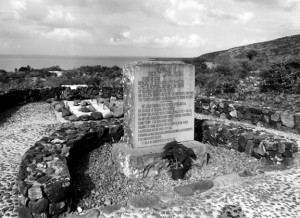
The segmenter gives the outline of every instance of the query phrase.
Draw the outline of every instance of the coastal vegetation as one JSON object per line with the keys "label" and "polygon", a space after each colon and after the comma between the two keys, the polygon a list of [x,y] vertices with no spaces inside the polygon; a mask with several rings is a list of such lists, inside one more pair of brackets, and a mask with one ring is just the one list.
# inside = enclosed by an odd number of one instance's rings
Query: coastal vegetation
{"label": "coastal vegetation", "polygon": [[37,88],[56,87],[63,85],[84,84],[96,86],[121,86],[121,68],[117,66],[109,67],[97,65],[98,66],[82,66],[78,68],[69,70],[63,70],[58,66],[54,66],[46,68],[38,69],[34,69],[29,66],[18,68],[20,69],[15,69],[15,72],[7,72],[3,70],[0,71],[0,91],[4,92],[13,89]]}

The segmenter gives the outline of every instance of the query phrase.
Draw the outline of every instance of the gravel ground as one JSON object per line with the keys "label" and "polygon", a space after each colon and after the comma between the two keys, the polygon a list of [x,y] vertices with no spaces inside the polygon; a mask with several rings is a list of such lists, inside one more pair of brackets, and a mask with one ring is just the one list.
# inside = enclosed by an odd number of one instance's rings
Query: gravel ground
{"label": "gravel ground", "polygon": [[83,198],[79,201],[78,206],[84,209],[106,205],[114,205],[118,204],[126,206],[129,199],[137,195],[149,193],[149,194],[166,192],[171,191],[173,187],[194,182],[196,181],[208,179],[213,179],[218,176],[233,173],[237,173],[241,175],[253,175],[258,173],[258,169],[263,166],[262,162],[254,158],[241,153],[223,148],[214,147],[209,145],[208,150],[210,157],[208,164],[204,169],[194,168],[187,173],[185,179],[177,181],[172,180],[169,172],[166,172],[162,175],[151,178],[147,178],[139,180],[131,180],[119,173],[117,171],[111,159],[111,144],[106,144],[105,146],[101,147],[82,157],[79,164],[80,168],[78,171],[78,178],[82,178],[77,180],[78,189],[83,190],[90,190],[81,195]]}

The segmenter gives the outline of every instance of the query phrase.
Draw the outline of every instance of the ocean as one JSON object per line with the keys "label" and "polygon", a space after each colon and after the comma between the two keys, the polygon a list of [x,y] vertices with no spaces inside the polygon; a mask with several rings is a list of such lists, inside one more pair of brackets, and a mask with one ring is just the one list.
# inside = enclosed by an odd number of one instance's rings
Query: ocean
{"label": "ocean", "polygon": [[126,64],[131,63],[137,61],[142,61],[149,60],[151,57],[133,57],[99,56],[61,56],[39,55],[8,55],[0,54],[0,70],[10,71],[14,71],[15,68],[19,68],[23,66],[25,67],[28,65],[35,69],[46,68],[46,67],[57,66],[65,70],[77,68],[81,66],[93,66],[97,65],[106,66],[110,67],[116,65],[122,68]]}

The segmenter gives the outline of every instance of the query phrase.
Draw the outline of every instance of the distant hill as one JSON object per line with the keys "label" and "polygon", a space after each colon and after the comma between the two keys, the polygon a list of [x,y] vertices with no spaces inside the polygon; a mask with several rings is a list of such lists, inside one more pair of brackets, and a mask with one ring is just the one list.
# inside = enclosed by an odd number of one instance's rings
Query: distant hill
{"label": "distant hill", "polygon": [[222,63],[222,61],[229,61],[227,60],[233,61],[246,60],[244,59],[250,60],[256,63],[261,67],[266,67],[273,63],[280,62],[284,62],[291,59],[296,59],[300,60],[300,34],[298,35],[290,36],[277,39],[269,41],[261,42],[247,45],[233,48],[226,50],[213,52],[202,55],[196,58],[203,59],[208,62],[218,63]]}

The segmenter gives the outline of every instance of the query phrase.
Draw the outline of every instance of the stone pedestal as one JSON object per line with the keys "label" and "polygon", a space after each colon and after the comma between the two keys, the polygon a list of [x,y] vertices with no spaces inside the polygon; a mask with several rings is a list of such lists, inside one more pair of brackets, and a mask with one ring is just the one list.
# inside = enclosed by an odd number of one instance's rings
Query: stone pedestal
{"label": "stone pedestal", "polygon": [[206,146],[198,142],[194,141],[194,111],[195,69],[193,65],[185,64],[182,62],[157,62],[139,62],[127,65],[123,68],[124,98],[124,143],[118,143],[113,145],[113,157],[115,162],[118,166],[120,171],[130,178],[141,178],[157,174],[166,168],[166,162],[159,157],[165,144],[175,140],[187,146],[193,148],[196,155],[198,154],[197,162],[202,166],[206,156]]}
{"label": "stone pedestal", "polygon": [[[159,175],[167,170],[167,161],[161,159],[160,155],[163,151],[162,146],[158,146],[145,149],[135,149],[129,146],[124,142],[113,144],[112,153],[112,157],[113,161],[117,166],[120,172],[132,179],[139,179],[152,176]],[[193,163],[192,167],[198,167],[200,168],[206,166],[207,158],[207,146],[204,144],[197,141],[189,141],[185,142],[180,142],[185,146],[193,149],[194,153],[197,155],[197,159]]]}

